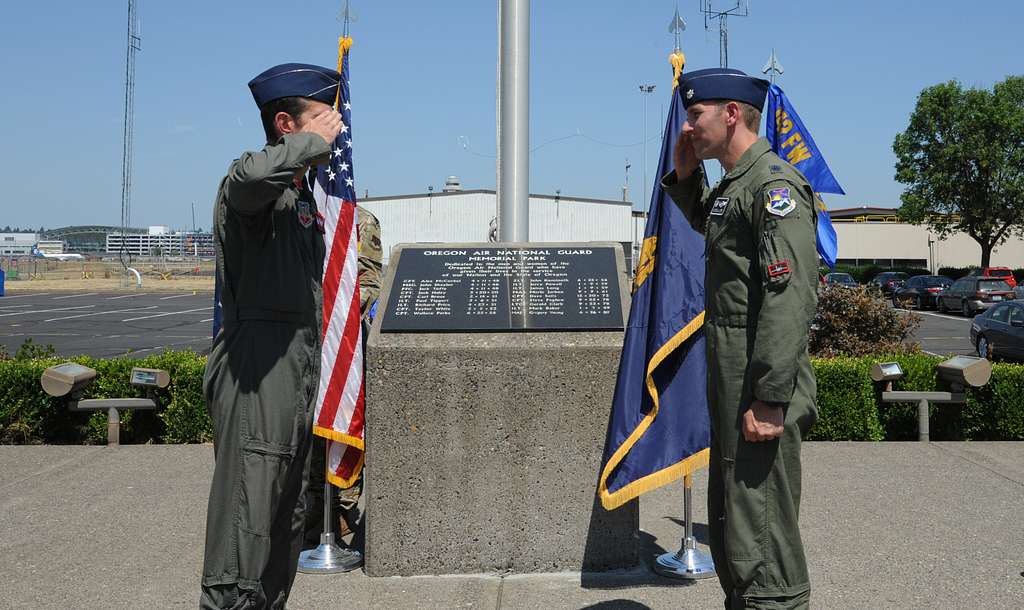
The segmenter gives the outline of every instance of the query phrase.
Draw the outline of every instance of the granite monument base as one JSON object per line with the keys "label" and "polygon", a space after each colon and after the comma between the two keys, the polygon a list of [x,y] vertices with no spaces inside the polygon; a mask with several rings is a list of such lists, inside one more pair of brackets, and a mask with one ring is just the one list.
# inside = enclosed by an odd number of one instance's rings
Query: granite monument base
{"label": "granite monument base", "polygon": [[[366,535],[365,571],[371,576],[512,572],[599,571],[631,567],[638,563],[638,506],[635,500],[610,513],[600,506],[595,492],[622,343],[622,331],[387,333],[376,323],[367,342],[366,466],[365,477]],[[381,296],[384,307],[394,279],[395,254]],[[623,303],[627,294],[623,273],[619,282]],[[621,252],[616,266],[622,272]]]}

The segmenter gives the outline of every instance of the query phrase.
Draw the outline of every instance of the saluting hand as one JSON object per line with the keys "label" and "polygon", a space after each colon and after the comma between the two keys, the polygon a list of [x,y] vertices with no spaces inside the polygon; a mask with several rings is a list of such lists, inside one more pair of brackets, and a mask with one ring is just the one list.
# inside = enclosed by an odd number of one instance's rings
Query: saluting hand
{"label": "saluting hand", "polygon": [[696,155],[692,142],[690,133],[684,128],[680,133],[675,144],[673,154],[674,168],[676,172],[677,179],[681,180],[686,178],[696,170],[699,164],[699,160]]}
{"label": "saluting hand", "polygon": [[304,124],[298,131],[303,132],[314,133],[321,136],[325,140],[328,145],[332,144],[338,134],[342,130],[343,123],[341,114],[332,109],[316,115]]}
{"label": "saluting hand", "polygon": [[784,409],[777,407],[773,407],[759,400],[755,400],[750,407],[743,415],[743,436],[749,442],[758,442],[772,440],[782,435],[784,428]]}

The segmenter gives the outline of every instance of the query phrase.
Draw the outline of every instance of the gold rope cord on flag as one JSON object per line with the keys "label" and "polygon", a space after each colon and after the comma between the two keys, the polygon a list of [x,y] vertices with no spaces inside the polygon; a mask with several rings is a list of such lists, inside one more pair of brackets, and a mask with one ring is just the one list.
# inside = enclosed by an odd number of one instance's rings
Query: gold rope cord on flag
{"label": "gold rope cord on flag", "polygon": [[[342,75],[344,59],[353,44],[353,39],[349,36],[339,37],[338,50],[338,57],[337,72]],[[337,110],[339,106],[341,86],[340,81],[336,92],[336,96],[334,104],[334,108]]]}

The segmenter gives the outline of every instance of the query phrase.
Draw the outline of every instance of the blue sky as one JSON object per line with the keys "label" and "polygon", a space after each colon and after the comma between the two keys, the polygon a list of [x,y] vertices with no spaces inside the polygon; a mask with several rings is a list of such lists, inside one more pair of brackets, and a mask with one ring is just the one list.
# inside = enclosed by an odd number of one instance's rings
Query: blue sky
{"label": "blue sky", "polygon": [[[730,19],[730,66],[758,73],[774,47],[786,71],[780,81],[848,195],[828,197],[830,207],[897,206],[902,187],[893,180],[892,137],[904,128],[921,88],[952,79],[986,89],[1011,74],[1024,74],[1019,26],[1024,20],[1020,2],[985,2],[984,11],[946,1],[846,2],[750,0],[750,16]],[[137,59],[133,224],[190,228],[193,202],[199,227],[209,228],[212,202],[220,177],[238,153],[262,145],[262,130],[245,82],[268,66],[290,60],[335,65],[340,0],[138,1],[143,41]],[[5,7],[0,29],[0,65],[3,75],[0,115],[6,118],[0,168],[0,225],[119,224],[126,1],[88,3],[59,0],[41,5],[18,2]],[[424,192],[429,184],[439,189],[448,175],[458,175],[466,188],[495,188],[496,1],[354,0],[352,75],[356,187],[372,196]],[[674,43],[667,27],[677,2],[534,1],[532,5],[531,137],[531,153],[531,192],[619,199],[628,156],[631,198],[640,200],[642,158],[646,147],[648,191],[654,178],[665,109],[672,89],[667,57]],[[717,24],[706,32],[697,0],[677,4],[688,25],[682,42],[689,70],[719,65]],[[648,129],[645,139],[640,82],[658,85],[648,100]]]}

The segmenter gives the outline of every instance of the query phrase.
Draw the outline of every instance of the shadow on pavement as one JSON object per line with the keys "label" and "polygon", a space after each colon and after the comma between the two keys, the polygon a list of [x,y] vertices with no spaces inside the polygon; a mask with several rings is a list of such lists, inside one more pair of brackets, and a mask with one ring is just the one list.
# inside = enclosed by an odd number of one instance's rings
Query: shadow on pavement
{"label": "shadow on pavement", "polygon": [[[653,566],[657,557],[669,551],[658,544],[655,537],[649,533],[640,530],[639,552],[640,556],[640,564],[631,569],[602,572],[581,572],[581,587],[585,589],[602,589],[606,590],[644,586],[671,587],[687,587],[695,585],[700,581],[670,578],[661,576],[654,571]],[[708,525],[694,522],[694,536],[703,543],[707,538]],[[595,605],[586,608],[616,608],[620,606],[609,606]],[[634,606],[621,606],[625,608],[646,608],[641,604]],[[678,547],[671,549],[671,552],[679,551]],[[615,602],[604,602],[609,605]]]}

